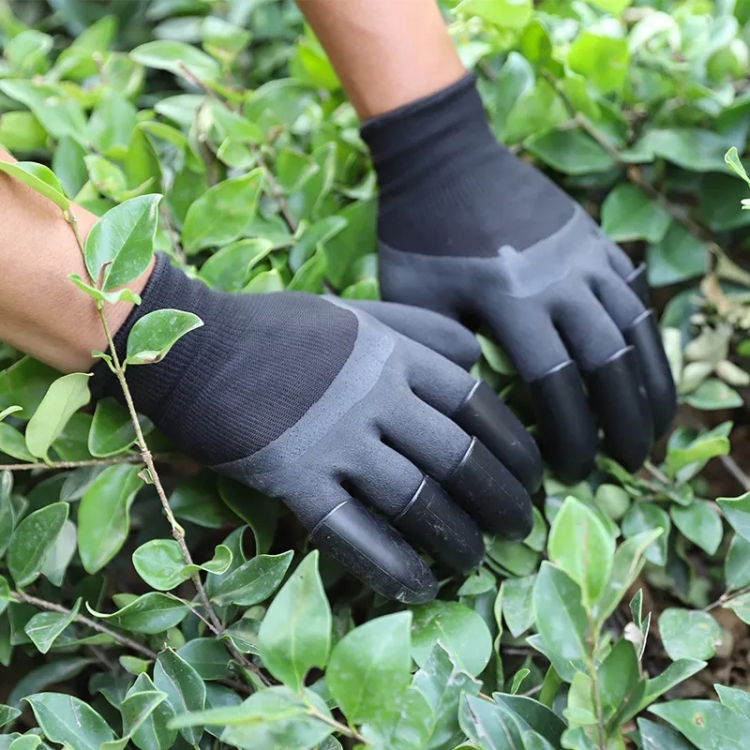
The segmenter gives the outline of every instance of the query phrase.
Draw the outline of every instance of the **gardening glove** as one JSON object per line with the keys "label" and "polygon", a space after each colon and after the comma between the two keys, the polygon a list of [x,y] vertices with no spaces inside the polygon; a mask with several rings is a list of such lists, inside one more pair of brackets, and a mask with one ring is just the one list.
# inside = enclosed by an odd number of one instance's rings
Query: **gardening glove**
{"label": "gardening glove", "polygon": [[[532,507],[528,492],[540,486],[541,461],[534,441],[490,388],[435,351],[389,328],[374,317],[377,303],[352,304],[301,293],[284,292],[264,295],[229,294],[210,290],[173,266],[161,255],[137,307],[115,337],[116,351],[124,355],[128,333],[136,321],[156,309],[173,308],[198,314],[205,325],[180,339],[161,363],[128,367],[127,376],[135,403],[186,454],[270,496],[282,499],[310,532],[311,540],[384,596],[411,603],[428,601],[437,593],[437,582],[417,550],[464,572],[478,566],[484,553],[480,529],[519,541],[532,530]],[[411,310],[401,305],[384,305],[383,317],[469,366],[478,353],[472,335],[457,324],[427,310]],[[120,396],[117,382],[101,364],[96,368],[96,395]]]}
{"label": "gardening glove", "polygon": [[463,322],[486,325],[514,362],[534,401],[543,452],[562,480],[571,483],[582,479],[592,470],[597,446],[597,422],[602,429],[609,454],[632,472],[641,466],[655,440],[668,429],[676,407],[675,389],[653,311],[646,309],[647,290],[644,267],[634,268],[627,256],[605,236],[585,211],[547,178],[499,144],[489,128],[473,76],[469,75],[448,89],[363,124],[362,134],[371,151],[380,187],[379,222],[381,291],[385,299],[432,309]]}

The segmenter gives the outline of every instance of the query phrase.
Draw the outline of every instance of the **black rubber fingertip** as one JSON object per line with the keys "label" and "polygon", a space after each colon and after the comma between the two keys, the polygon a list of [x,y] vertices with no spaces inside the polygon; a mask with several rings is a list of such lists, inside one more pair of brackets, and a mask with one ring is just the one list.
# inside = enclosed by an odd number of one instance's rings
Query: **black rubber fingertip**
{"label": "black rubber fingertip", "polygon": [[634,291],[646,308],[649,304],[650,292],[647,277],[647,270],[645,264],[641,264],[636,268],[627,276],[625,280],[629,287]]}
{"label": "black rubber fingertip", "polygon": [[562,483],[574,484],[586,478],[594,468],[597,438],[581,376],[574,362],[568,361],[530,384],[530,391],[535,405],[543,454]]}
{"label": "black rubber fingertip", "polygon": [[629,471],[635,471],[640,468],[648,456],[653,443],[653,426],[646,392],[641,379],[639,366],[634,348],[630,346],[613,355],[603,366],[588,376],[588,385],[591,404],[599,419],[605,435],[605,446],[610,455]]}
{"label": "black rubber fingertip", "polygon": [[408,604],[424,603],[434,599],[438,591],[438,582],[420,556],[410,545],[383,522],[358,503],[352,501],[342,503],[324,518],[311,533],[311,539],[314,544],[345,567],[374,590],[386,597]]}
{"label": "black rubber fingertip", "polygon": [[530,494],[536,492],[541,485],[543,466],[539,450],[533,438],[488,384],[483,381],[479,381],[454,415],[453,420],[468,434],[474,436],[500,460],[508,467]]}
{"label": "black rubber fingertip", "polygon": [[641,373],[645,384],[651,410],[655,439],[662,437],[669,429],[677,409],[677,395],[675,385],[663,345],[656,317],[652,311],[647,310],[638,317],[625,333],[626,341],[635,348]]}
{"label": "black rubber fingertip", "polygon": [[484,545],[481,533],[470,517],[449,499],[441,487],[429,478],[425,478],[409,504],[392,523],[411,543],[427,551],[433,558],[461,571],[467,572],[479,566],[484,556]]}
{"label": "black rubber fingertip", "polygon": [[444,484],[445,489],[482,528],[510,540],[519,541],[527,537],[533,527],[533,510],[530,497],[521,484],[480,441],[474,437],[460,464]]}

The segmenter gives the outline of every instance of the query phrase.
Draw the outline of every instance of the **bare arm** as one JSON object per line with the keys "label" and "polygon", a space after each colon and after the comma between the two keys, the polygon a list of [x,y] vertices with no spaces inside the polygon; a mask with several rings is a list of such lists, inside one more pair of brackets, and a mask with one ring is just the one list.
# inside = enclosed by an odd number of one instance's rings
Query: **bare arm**
{"label": "bare arm", "polygon": [[435,0],[298,0],[298,4],[327,52],[342,81],[345,90],[361,119],[367,119],[392,110],[440,90],[460,79],[466,72],[451,40]]}
{"label": "bare arm", "polygon": [[[93,300],[76,288],[67,276],[75,272],[86,278],[86,269],[72,229],[53,203],[4,173],[0,173],[0,206],[3,210],[0,225],[0,270],[3,291],[0,295],[0,339],[65,372],[88,370],[93,362],[90,352],[95,349],[106,350],[107,344]],[[107,306],[107,316],[114,331],[120,327],[133,305],[129,303]],[[98,218],[77,206],[74,210],[84,239]],[[137,292],[141,291],[150,272],[130,286]],[[0,160],[15,161],[8,153],[0,149]]]}

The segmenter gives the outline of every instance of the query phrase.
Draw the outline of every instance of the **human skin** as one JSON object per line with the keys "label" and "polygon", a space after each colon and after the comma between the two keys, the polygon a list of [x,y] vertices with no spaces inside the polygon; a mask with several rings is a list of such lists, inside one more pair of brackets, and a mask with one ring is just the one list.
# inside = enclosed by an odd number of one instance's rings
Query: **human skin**
{"label": "human skin", "polygon": [[[93,363],[92,350],[107,350],[106,336],[94,301],[75,286],[67,277],[74,272],[87,279],[87,271],[73,230],[56,205],[19,181],[0,171],[0,205],[3,211],[0,232],[0,340],[23,351],[63,372],[88,371]],[[104,306],[108,321],[113,331],[118,329],[133,307],[132,302]],[[74,211],[82,238],[86,237],[97,220],[96,216],[76,205]],[[136,294],[143,290],[151,269],[129,286]],[[10,162],[16,161],[9,153],[0,149],[0,160]]]}
{"label": "human skin", "polygon": [[325,49],[342,82],[343,87],[361,119],[366,120],[434,93],[457,81],[467,73],[454,46],[435,0],[297,0],[297,4]]}

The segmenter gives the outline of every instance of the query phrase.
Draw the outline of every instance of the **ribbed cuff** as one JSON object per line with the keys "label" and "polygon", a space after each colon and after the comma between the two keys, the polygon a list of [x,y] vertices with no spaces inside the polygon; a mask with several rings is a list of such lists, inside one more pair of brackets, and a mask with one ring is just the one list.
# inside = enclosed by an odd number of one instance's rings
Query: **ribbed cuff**
{"label": "ribbed cuff", "polygon": [[423,180],[435,171],[439,171],[443,179],[456,170],[464,171],[482,162],[486,154],[496,154],[499,146],[488,125],[483,103],[476,86],[476,76],[470,73],[456,83],[434,94],[367,121],[361,128],[362,137],[369,147],[378,178],[381,195],[404,184]]}

